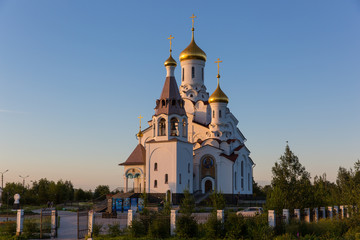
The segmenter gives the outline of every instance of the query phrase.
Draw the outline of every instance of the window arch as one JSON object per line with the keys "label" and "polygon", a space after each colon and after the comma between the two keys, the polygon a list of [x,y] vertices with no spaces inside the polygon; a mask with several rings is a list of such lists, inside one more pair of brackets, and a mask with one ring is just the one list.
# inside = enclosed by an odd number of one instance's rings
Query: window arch
{"label": "window arch", "polygon": [[213,118],[215,118],[215,111],[213,109]]}
{"label": "window arch", "polygon": [[192,78],[195,78],[195,69],[196,68],[192,67]]}
{"label": "window arch", "polygon": [[204,68],[202,68],[202,81],[204,81]]}
{"label": "window arch", "polygon": [[179,122],[177,118],[173,117],[170,122],[171,126],[170,132],[170,136],[179,136]]}
{"label": "window arch", "polygon": [[182,122],[182,135],[183,137],[187,137],[187,124],[186,119],[183,119]]}
{"label": "window arch", "polygon": [[165,184],[168,184],[168,174],[165,174]]}
{"label": "window arch", "polygon": [[159,122],[158,129],[158,135],[161,136],[166,136],[166,121],[163,117]]}
{"label": "window arch", "polygon": [[161,103],[162,103],[162,107],[164,107],[166,103],[165,104],[165,100],[162,100]]}
{"label": "window arch", "polygon": [[188,163],[188,173],[190,173],[190,163]]}
{"label": "window arch", "polygon": [[154,188],[157,188],[157,180],[154,180]]}
{"label": "window arch", "polygon": [[220,109],[219,111],[219,118],[223,117],[222,116],[222,113]]}
{"label": "window arch", "polygon": [[184,81],[184,71],[185,71],[183,67],[182,69],[182,81]]}

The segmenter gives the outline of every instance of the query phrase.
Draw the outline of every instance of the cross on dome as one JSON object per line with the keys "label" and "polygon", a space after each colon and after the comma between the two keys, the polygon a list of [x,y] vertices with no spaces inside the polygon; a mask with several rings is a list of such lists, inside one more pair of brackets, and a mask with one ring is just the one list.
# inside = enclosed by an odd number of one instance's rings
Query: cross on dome
{"label": "cross on dome", "polygon": [[174,39],[174,38],[171,34],[169,38],[166,39],[169,39],[170,43],[170,54],[172,51],[172,39]]}
{"label": "cross on dome", "polygon": [[196,17],[193,13],[192,16],[189,18],[192,18],[192,29],[194,29],[194,20]]}
{"label": "cross on dome", "polygon": [[220,68],[220,63],[224,62],[222,60],[221,62],[219,57],[216,62],[215,60],[215,63],[217,63],[218,71],[217,79],[218,78],[220,78],[219,70]]}
{"label": "cross on dome", "polygon": [[139,133],[137,135],[139,138],[143,136],[143,133],[141,131],[141,119],[143,118],[141,115],[137,118],[139,118]]}

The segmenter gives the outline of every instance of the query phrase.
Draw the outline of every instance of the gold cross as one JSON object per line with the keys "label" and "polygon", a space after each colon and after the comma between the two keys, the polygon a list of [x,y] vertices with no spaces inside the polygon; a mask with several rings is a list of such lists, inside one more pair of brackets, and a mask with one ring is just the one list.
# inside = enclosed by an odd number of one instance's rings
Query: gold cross
{"label": "gold cross", "polygon": [[166,38],[170,40],[170,54],[172,51],[172,39],[174,39],[174,38],[171,34],[169,38]]}
{"label": "gold cross", "polygon": [[194,18],[196,18],[196,17],[193,13],[192,16],[189,18],[192,18],[192,28],[194,28]]}
{"label": "gold cross", "polygon": [[217,63],[218,70],[218,74],[219,76],[220,63],[224,62],[219,60],[221,59],[219,57],[216,62],[215,60],[215,63]]}
{"label": "gold cross", "polygon": [[139,118],[139,122],[140,126],[139,127],[141,131],[141,120],[143,117],[141,115],[137,118]]}

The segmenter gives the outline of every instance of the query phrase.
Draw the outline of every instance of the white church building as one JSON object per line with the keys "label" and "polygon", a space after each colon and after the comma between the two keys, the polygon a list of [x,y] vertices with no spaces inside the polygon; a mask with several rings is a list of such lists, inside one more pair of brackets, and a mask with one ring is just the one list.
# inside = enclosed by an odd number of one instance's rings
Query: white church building
{"label": "white church building", "polygon": [[[250,152],[245,145],[246,139],[237,126],[239,122],[229,109],[229,99],[220,87],[219,58],[217,62],[218,66],[218,82],[216,90],[210,95],[207,91],[205,84],[204,74],[207,57],[204,51],[195,43],[194,32],[194,16],[192,16],[193,23],[191,43],[181,52],[179,57],[181,70],[180,83],[178,87],[174,73],[177,63],[172,56],[170,34],[170,56],[165,62],[166,76],[159,99],[156,100],[155,111],[153,117],[148,122],[149,126],[137,134],[139,142],[127,160],[119,165],[124,166],[124,176],[125,192],[137,192],[182,194],[186,188],[192,193],[206,193],[210,191],[219,191],[225,194],[252,194],[253,180],[253,168],[255,164],[249,156]],[[159,84],[159,94],[161,86]]]}

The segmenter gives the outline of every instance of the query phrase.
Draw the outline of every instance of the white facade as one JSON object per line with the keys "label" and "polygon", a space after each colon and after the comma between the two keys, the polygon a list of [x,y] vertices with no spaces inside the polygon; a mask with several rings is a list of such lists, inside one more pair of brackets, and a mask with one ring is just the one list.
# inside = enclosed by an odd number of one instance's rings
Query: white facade
{"label": "white facade", "polygon": [[199,58],[187,52],[190,57],[181,57],[181,73],[179,90],[176,84],[174,73],[176,62],[170,57],[165,63],[167,72],[164,86],[160,97],[156,102],[155,113],[149,122],[149,127],[138,133],[139,143],[143,152],[141,156],[139,146],[124,164],[126,172],[124,178],[127,183],[127,172],[134,168],[140,173],[135,185],[141,188],[137,191],[152,193],[183,193],[184,189],[188,189],[191,193],[200,192],[204,193],[213,190],[220,191],[225,194],[252,194],[253,172],[254,163],[249,156],[250,152],[245,145],[246,139],[237,127],[238,121],[228,107],[228,101],[217,101],[216,97],[209,104],[209,94],[206,90],[205,83],[205,57]]}

